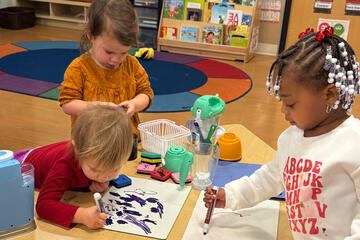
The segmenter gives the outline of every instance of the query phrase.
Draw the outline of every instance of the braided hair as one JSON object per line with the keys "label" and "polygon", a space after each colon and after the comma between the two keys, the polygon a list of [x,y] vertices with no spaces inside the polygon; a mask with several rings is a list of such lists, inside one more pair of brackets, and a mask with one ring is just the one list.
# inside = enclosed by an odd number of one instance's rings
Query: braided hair
{"label": "braided hair", "polygon": [[[315,90],[320,91],[328,85],[334,84],[339,94],[338,100],[333,104],[332,108],[337,109],[339,104],[342,103],[342,108],[350,112],[355,96],[360,93],[359,66],[354,52],[350,45],[342,38],[333,33],[333,28],[329,27],[321,31],[314,33],[312,29],[308,29],[299,35],[300,40],[290,47],[281,53],[271,67],[266,82],[267,90],[269,94],[274,93],[275,97],[279,99],[279,93],[283,69],[289,66],[296,67],[300,70],[299,74],[307,76],[295,79],[301,84],[312,86]],[[272,73],[275,68],[277,71],[277,75],[273,83],[273,90],[271,86]]]}

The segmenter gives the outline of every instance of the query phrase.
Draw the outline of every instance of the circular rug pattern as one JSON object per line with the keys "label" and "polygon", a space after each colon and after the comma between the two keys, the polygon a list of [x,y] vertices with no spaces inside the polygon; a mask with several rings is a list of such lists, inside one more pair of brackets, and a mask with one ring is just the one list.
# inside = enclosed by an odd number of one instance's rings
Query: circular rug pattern
{"label": "circular rug pattern", "polygon": [[[155,51],[154,59],[148,60],[138,59],[148,74],[150,82],[155,94],[152,107],[146,112],[167,112],[188,111],[199,96],[206,95],[213,95],[217,94],[227,103],[236,100],[251,90],[252,82],[249,76],[239,69],[227,64],[213,60],[193,56]],[[63,75],[67,67],[73,59],[79,56],[79,42],[57,41],[42,41],[40,42],[25,42],[0,45],[0,89],[10,91],[56,100],[59,94],[57,89],[63,79]]]}

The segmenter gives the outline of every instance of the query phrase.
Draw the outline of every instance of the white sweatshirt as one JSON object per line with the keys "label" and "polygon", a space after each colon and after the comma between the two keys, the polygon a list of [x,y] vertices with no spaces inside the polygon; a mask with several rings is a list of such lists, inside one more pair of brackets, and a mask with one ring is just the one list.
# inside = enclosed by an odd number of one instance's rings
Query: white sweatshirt
{"label": "white sweatshirt", "polygon": [[274,160],[264,165],[251,176],[238,179],[225,185],[226,195],[226,208],[237,209],[249,207],[278,194],[286,189],[286,205],[289,223],[294,239],[298,240],[307,239],[351,240],[360,239],[360,120],[351,116],[335,129],[325,134],[314,137],[303,137],[303,131],[294,126],[289,127],[280,136],[278,140],[278,148]]}

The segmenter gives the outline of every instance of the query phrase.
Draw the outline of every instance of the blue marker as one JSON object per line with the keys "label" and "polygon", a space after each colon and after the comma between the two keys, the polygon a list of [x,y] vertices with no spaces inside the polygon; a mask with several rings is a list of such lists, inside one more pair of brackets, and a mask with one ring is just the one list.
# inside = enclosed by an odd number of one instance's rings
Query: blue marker
{"label": "blue marker", "polygon": [[94,199],[96,203],[96,205],[98,209],[98,211],[102,213],[106,213],[102,199],[101,194],[97,192],[93,194],[94,198]]}

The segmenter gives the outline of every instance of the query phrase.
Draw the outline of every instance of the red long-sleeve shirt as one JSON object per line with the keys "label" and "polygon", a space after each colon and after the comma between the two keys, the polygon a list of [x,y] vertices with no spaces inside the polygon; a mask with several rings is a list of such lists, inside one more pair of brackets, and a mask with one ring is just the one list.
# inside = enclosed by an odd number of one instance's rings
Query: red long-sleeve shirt
{"label": "red long-sleeve shirt", "polygon": [[69,151],[68,147],[69,141],[65,141],[41,147],[33,150],[24,161],[32,163],[35,169],[35,187],[40,189],[36,205],[36,211],[39,217],[50,221],[68,228],[72,227],[71,223],[78,206],[74,206],[60,201],[64,192],[68,190],[73,190],[89,186],[92,181],[85,176],[76,159],[73,150]]}

